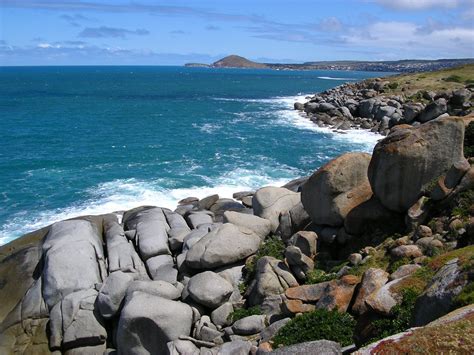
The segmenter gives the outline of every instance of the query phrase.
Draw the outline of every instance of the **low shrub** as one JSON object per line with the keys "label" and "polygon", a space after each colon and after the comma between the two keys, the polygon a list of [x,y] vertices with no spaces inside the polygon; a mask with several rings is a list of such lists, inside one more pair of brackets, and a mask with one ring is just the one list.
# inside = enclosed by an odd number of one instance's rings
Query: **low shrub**
{"label": "low shrub", "polygon": [[474,122],[470,122],[468,126],[467,126],[465,130],[464,145],[464,152],[465,156],[469,158],[474,156]]}
{"label": "low shrub", "polygon": [[474,303],[474,282],[471,282],[462,290],[460,294],[455,297],[454,302],[456,308],[465,306]]}
{"label": "low shrub", "polygon": [[392,308],[390,317],[376,320],[372,323],[374,331],[374,333],[367,344],[371,343],[389,336],[395,334],[402,332],[410,328],[412,322],[412,318],[416,300],[419,295],[419,291],[411,288],[407,288],[402,291],[402,302]]}
{"label": "low shrub", "polygon": [[451,76],[444,78],[444,81],[448,82],[452,82],[461,83],[463,82],[463,79],[458,75],[451,75]]}
{"label": "low shrub", "polygon": [[319,269],[315,269],[307,273],[307,278],[305,282],[305,284],[315,284],[323,282],[330,281],[336,278],[338,278],[337,277],[336,273],[327,273],[323,270]]}
{"label": "low shrub", "polygon": [[329,311],[324,309],[320,309],[312,312],[306,313],[293,319],[280,329],[273,339],[274,347],[286,346],[303,342],[325,339],[338,342],[343,346],[352,344],[353,331],[356,323],[354,319],[347,313],[341,313],[335,310]]}
{"label": "low shrub", "polygon": [[393,90],[397,89],[399,85],[398,82],[391,82],[393,83],[389,83],[387,86],[392,90]]}
{"label": "low shrub", "polygon": [[261,310],[259,306],[253,306],[255,307],[246,308],[242,308],[236,309],[229,315],[228,319],[233,323],[243,318],[254,315],[258,315],[262,314]]}

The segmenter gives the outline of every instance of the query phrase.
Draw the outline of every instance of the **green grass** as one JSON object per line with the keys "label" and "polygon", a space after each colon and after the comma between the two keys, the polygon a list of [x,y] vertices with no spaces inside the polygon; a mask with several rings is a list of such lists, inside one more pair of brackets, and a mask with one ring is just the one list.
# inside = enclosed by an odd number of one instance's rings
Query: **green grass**
{"label": "green grass", "polygon": [[341,313],[335,310],[329,311],[324,309],[320,309],[296,317],[290,321],[283,327],[281,328],[273,339],[274,347],[287,346],[298,343],[323,339],[328,340],[335,341],[344,346],[352,344],[353,332],[356,321],[347,313]]}
{"label": "green grass", "polygon": [[474,282],[470,282],[466,287],[464,287],[460,294],[455,297],[454,302],[456,308],[465,306],[474,303]]}
{"label": "green grass", "polygon": [[232,322],[233,323],[239,320],[249,316],[256,315],[260,315],[262,314],[261,310],[259,306],[253,306],[255,307],[246,308],[242,308],[236,309],[229,315],[228,320]]}
{"label": "green grass", "polygon": [[305,284],[315,284],[323,282],[330,281],[337,278],[337,277],[336,273],[327,273],[323,270],[319,269],[315,269],[309,272],[308,271],[307,278]]}

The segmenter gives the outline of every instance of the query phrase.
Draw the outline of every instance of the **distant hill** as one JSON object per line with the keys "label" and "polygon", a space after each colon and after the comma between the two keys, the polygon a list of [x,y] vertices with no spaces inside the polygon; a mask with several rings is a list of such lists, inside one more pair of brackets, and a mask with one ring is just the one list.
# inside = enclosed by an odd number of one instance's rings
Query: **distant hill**
{"label": "distant hill", "polygon": [[236,55],[230,55],[215,62],[210,66],[217,68],[226,68],[224,67],[231,68],[267,68],[266,64],[254,62],[243,57]]}
{"label": "distant hill", "polygon": [[424,72],[451,68],[456,66],[474,63],[474,58],[456,59],[420,60],[379,61],[320,61],[308,62],[300,64],[270,63],[258,63],[237,55],[230,55],[211,64],[191,63],[184,64],[188,67],[236,68],[243,68],[287,70],[342,70],[365,71],[394,72]]}

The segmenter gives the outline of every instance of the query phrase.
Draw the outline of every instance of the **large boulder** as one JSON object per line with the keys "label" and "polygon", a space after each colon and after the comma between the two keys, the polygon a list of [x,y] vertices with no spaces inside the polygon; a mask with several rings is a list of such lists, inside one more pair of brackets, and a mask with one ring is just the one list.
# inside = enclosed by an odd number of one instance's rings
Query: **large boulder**
{"label": "large boulder", "polygon": [[166,354],[168,350],[167,343],[171,341],[176,340],[181,336],[190,336],[193,320],[193,310],[189,305],[179,302],[170,300],[140,291],[136,291],[131,294],[127,295],[124,306],[120,315],[117,332],[117,346],[118,354],[141,354]]}
{"label": "large boulder", "polygon": [[194,301],[209,308],[214,309],[225,303],[231,295],[233,291],[233,285],[225,279],[212,271],[205,271],[194,276],[188,281],[187,287],[189,294]]}
{"label": "large boulder", "polygon": [[140,255],[144,261],[145,260],[156,255],[170,254],[168,242],[168,232],[170,228],[166,220],[166,218],[161,208],[154,207],[140,210],[124,215],[123,222],[127,230],[135,230],[135,243],[137,244]]}
{"label": "large boulder", "polygon": [[48,307],[50,309],[62,299],[69,294],[81,290],[93,289],[96,283],[101,283],[106,276],[103,250],[101,237],[93,224],[85,220],[69,220],[55,223],[51,226],[42,246],[44,265],[42,277],[43,283],[43,296]]}
{"label": "large boulder", "polygon": [[255,215],[267,219],[271,222],[272,232],[276,231],[279,225],[279,218],[282,213],[287,212],[293,207],[299,203],[301,199],[299,193],[296,193],[285,188],[275,187],[264,187],[258,190],[257,190],[252,200],[252,204]]}
{"label": "large boulder", "polygon": [[423,123],[427,122],[434,119],[447,112],[447,103],[446,99],[442,98],[440,98],[435,101],[427,105],[424,110],[420,115],[418,118],[419,121]]}
{"label": "large boulder", "polygon": [[257,251],[261,241],[260,237],[248,229],[236,226],[230,223],[226,223],[217,227],[202,238],[190,248],[186,255],[186,264],[190,267],[195,269],[214,268],[225,265],[231,264],[244,259]]}
{"label": "large boulder", "polygon": [[369,268],[363,275],[360,287],[352,307],[352,312],[359,315],[364,314],[368,310],[366,303],[368,296],[380,289],[388,280],[389,274],[381,269],[373,268]]}
{"label": "large boulder", "polygon": [[253,305],[259,304],[268,296],[281,294],[288,288],[298,286],[298,283],[284,262],[275,258],[269,256],[265,256],[258,260],[256,268],[255,282],[252,287],[249,299],[250,304]]}
{"label": "large boulder", "polygon": [[105,318],[111,318],[116,315],[120,308],[127,292],[128,286],[133,280],[133,274],[116,271],[107,277],[100,290],[97,299],[97,307],[101,315]]}
{"label": "large boulder", "polygon": [[336,226],[341,226],[348,213],[357,206],[366,201],[370,198],[372,194],[367,177],[367,172],[371,156],[366,153],[347,153],[331,161],[316,171],[302,188],[301,199],[304,207],[313,221],[317,224]]}
{"label": "large boulder", "polygon": [[224,223],[231,223],[238,226],[245,227],[251,230],[256,234],[263,240],[266,236],[270,234],[272,226],[270,221],[266,219],[253,215],[249,214],[241,213],[233,211],[225,211],[224,214]]}
{"label": "large boulder", "polygon": [[418,200],[425,189],[436,179],[445,172],[456,162],[463,158],[464,123],[461,117],[448,117],[441,119],[435,120],[423,125],[416,127],[401,125],[391,131],[389,135],[375,146],[368,173],[370,184],[375,195],[384,206],[391,210],[404,213]]}

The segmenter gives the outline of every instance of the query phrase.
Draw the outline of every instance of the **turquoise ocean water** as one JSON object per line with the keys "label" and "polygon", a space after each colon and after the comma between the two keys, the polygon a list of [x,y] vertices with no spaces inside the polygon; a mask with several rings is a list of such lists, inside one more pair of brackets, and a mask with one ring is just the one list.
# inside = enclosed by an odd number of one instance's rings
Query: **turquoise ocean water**
{"label": "turquoise ocean water", "polygon": [[266,185],[280,185],[294,178],[309,174],[328,160],[346,151],[371,151],[380,136],[362,131],[352,131],[344,135],[318,128],[292,109],[294,102],[307,95],[347,82],[384,74],[361,72],[245,70],[172,67],[2,67],[0,71],[0,120],[2,132],[0,143],[0,244],[58,220],[84,214],[93,214],[125,209],[145,204],[174,208],[179,199],[189,196],[201,197],[217,192],[223,197],[231,197],[233,192],[251,189]]}

